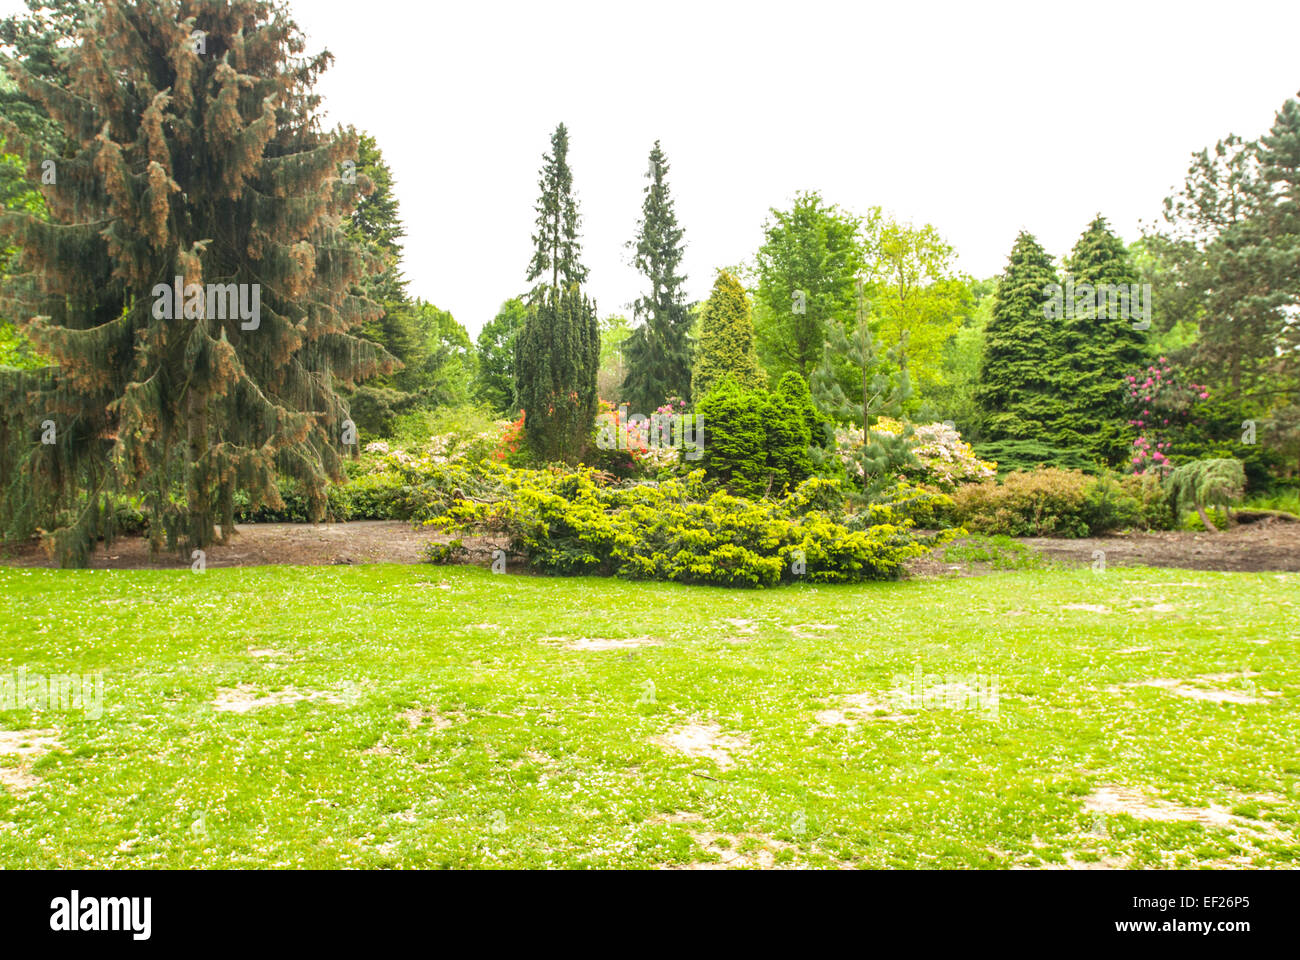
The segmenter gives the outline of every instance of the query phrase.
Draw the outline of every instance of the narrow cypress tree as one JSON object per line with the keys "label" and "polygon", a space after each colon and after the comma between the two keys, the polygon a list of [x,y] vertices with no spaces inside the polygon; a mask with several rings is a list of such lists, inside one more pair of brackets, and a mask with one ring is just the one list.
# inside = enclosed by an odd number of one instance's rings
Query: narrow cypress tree
{"label": "narrow cypress tree", "polygon": [[987,415],[987,435],[994,440],[1047,440],[1054,432],[1063,409],[1060,393],[1051,373],[1056,362],[1058,329],[1048,317],[1044,306],[1058,277],[1049,256],[1031,234],[1023,231],[1017,236],[1004,273],[999,281],[985,337],[985,344],[975,398]]}
{"label": "narrow cypress tree", "polygon": [[1131,440],[1126,423],[1129,414],[1123,382],[1124,375],[1140,366],[1144,359],[1145,333],[1135,328],[1135,315],[1121,310],[1118,298],[1102,302],[1087,293],[1088,288],[1120,287],[1126,291],[1137,282],[1137,274],[1124,245],[1099,214],[1079,239],[1067,264],[1076,302],[1060,321],[1059,346],[1052,372],[1064,409],[1056,431],[1056,446],[1087,451],[1092,457],[1116,464],[1127,456]]}
{"label": "narrow cypress tree", "polygon": [[543,460],[573,461],[582,454],[594,421],[597,403],[596,379],[599,367],[599,331],[595,304],[580,291],[588,270],[580,263],[579,219],[571,172],[567,164],[568,133],[560,123],[551,139],[551,153],[545,156],[540,177],[534,253],[526,280],[535,285],[529,296],[528,315],[515,342],[516,401],[525,413],[525,434],[534,453]]}
{"label": "narrow cypress tree", "polygon": [[[203,547],[232,530],[235,493],[245,491],[252,506],[280,506],[278,474],[290,475],[306,494],[313,518],[325,515],[328,479],[340,477],[347,411],[335,388],[391,367],[392,357],[352,333],[376,308],[348,291],[377,262],[344,235],[341,224],[369,183],[345,176],[343,161],[357,156],[353,131],[320,132],[312,87],[330,55],[303,57],[304,37],[282,8],[257,0],[108,0],[93,14],[63,69],[73,81],[67,90],[8,64],[25,93],[41,103],[71,146],[57,162],[57,182],[44,187],[50,222],[13,210],[0,217],[0,230],[22,249],[19,271],[0,296],[0,310],[23,321],[24,331],[57,365],[34,374],[0,376],[0,442],[26,442],[0,506],[10,536],[48,528],[63,562],[84,561],[97,534],[111,534],[112,497],[126,493],[141,496],[153,547]],[[2,135],[21,147],[31,175],[38,180],[44,152],[10,125]],[[44,421],[53,421],[55,443],[38,443]]]}
{"label": "narrow cypress tree", "polygon": [[691,321],[684,302],[683,286],[686,277],[678,273],[684,252],[683,231],[678,225],[666,177],[669,165],[657,140],[650,153],[642,215],[636,239],[628,244],[635,248],[634,264],[649,281],[650,291],[634,303],[634,317],[643,322],[632,333],[624,347],[628,371],[622,388],[623,398],[635,410],[647,412],[654,410],[670,395],[689,400],[691,385],[691,346],[689,332]]}
{"label": "narrow cypress tree", "polygon": [[727,374],[732,375],[738,386],[745,389],[766,387],[766,376],[759,365],[756,349],[752,311],[748,296],[737,278],[728,271],[720,270],[710,297],[704,306],[698,353],[692,381],[692,394],[698,398],[707,393],[715,381]]}

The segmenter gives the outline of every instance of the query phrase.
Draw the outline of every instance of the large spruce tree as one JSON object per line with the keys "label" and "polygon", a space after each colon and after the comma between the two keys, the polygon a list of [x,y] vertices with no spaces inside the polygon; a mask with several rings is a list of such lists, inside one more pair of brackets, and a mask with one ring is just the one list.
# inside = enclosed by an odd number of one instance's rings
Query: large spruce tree
{"label": "large spruce tree", "polygon": [[975,397],[987,416],[986,433],[992,440],[1029,440],[1046,442],[1056,431],[1063,409],[1061,393],[1051,374],[1059,350],[1057,321],[1049,320],[1045,305],[1058,278],[1050,257],[1032,235],[1022,230],[1014,243],[1006,269],[999,281],[985,335],[985,344]]}
{"label": "large spruce tree", "polygon": [[[1131,442],[1124,377],[1141,366],[1144,358],[1145,334],[1138,326],[1134,302],[1126,313],[1117,298],[1093,299],[1105,287],[1119,287],[1126,290],[1137,283],[1137,273],[1122,241],[1112,232],[1104,218],[1098,215],[1079,239],[1067,264],[1069,279],[1073,280],[1076,303],[1061,318],[1052,372],[1064,408],[1055,432],[1057,447],[1086,451],[1094,459],[1116,463],[1126,458]],[[1091,288],[1092,296],[1083,293]]]}
{"label": "large spruce tree", "polygon": [[718,379],[730,374],[740,387],[749,389],[766,387],[767,378],[758,361],[751,305],[747,293],[735,275],[725,270],[719,270],[711,295],[704,305],[698,351],[693,375],[692,392],[697,399],[704,396]]}
{"label": "large spruce tree", "polygon": [[568,165],[568,132],[561,122],[551,139],[551,152],[545,156],[539,182],[534,253],[526,280],[534,285],[529,296],[528,315],[515,343],[516,400],[525,413],[525,434],[533,452],[543,460],[573,461],[582,454],[593,426],[597,402],[596,380],[599,366],[599,332],[595,305],[581,291],[588,272],[581,262],[580,223],[571,170]]}
{"label": "large spruce tree", "polygon": [[[18,451],[6,472],[1,508],[7,534],[22,536],[44,527],[63,562],[84,562],[97,534],[112,534],[113,499],[126,494],[140,496],[153,547],[202,547],[231,532],[236,492],[245,492],[251,505],[279,506],[278,476],[296,479],[315,518],[325,515],[327,482],[340,476],[348,413],[336,389],[392,366],[391,356],[352,335],[376,308],[348,291],[368,271],[382,265],[347,237],[341,225],[369,183],[345,175],[344,161],[357,157],[353,131],[321,132],[312,85],[331,60],[328,53],[304,57],[305,39],[282,7],[259,0],[109,0],[93,13],[62,69],[67,88],[7,63],[25,93],[43,106],[70,146],[56,159],[10,124],[2,131],[11,148],[19,146],[34,180],[53,158],[56,180],[43,186],[50,222],[21,211],[5,211],[0,229],[21,250],[18,270],[0,296],[0,311],[16,319],[54,366],[35,372],[0,375],[0,446]],[[248,317],[229,309],[232,293],[251,309]],[[183,302],[171,302],[175,283]]]}
{"label": "large spruce tree", "polygon": [[686,279],[679,271],[684,252],[683,231],[678,224],[666,177],[669,165],[657,140],[650,153],[642,215],[635,240],[628,244],[635,249],[634,264],[649,283],[649,291],[634,303],[634,316],[639,322],[623,348],[628,370],[622,389],[622,398],[634,410],[649,414],[671,395],[690,400],[691,366],[690,317],[684,302],[683,286]]}

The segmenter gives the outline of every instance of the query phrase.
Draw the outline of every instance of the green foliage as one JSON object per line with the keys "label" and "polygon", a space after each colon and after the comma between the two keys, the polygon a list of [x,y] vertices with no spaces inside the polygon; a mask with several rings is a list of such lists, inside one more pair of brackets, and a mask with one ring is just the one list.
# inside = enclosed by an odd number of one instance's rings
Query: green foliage
{"label": "green foliage", "polygon": [[467,551],[461,539],[454,539],[446,543],[431,542],[426,545],[423,554],[424,561],[431,564],[442,565],[457,563],[465,558]]}
{"label": "green foliage", "polygon": [[764,587],[800,579],[823,583],[899,578],[906,560],[922,554],[949,536],[920,538],[885,504],[856,519],[843,516],[836,482],[810,478],[784,498],[755,502],[705,488],[703,471],[661,483],[603,487],[596,472],[514,471],[498,466],[482,482],[497,485],[495,491],[476,487],[476,501],[461,500],[444,506],[435,524],[450,529],[486,528],[505,532],[534,569],[555,575],[590,574],[740,587]]}
{"label": "green foliage", "polygon": [[1165,480],[1169,503],[1180,515],[1187,510],[1195,510],[1207,528],[1214,529],[1205,516],[1206,509],[1212,507],[1226,508],[1242,498],[1245,486],[1245,475],[1241,462],[1234,459],[1212,459],[1187,463],[1175,469]]}
{"label": "green foliage", "polygon": [[961,323],[952,338],[942,346],[938,377],[922,389],[919,408],[912,417],[918,422],[933,421],[950,421],[968,442],[977,443],[984,439],[984,412],[976,400],[981,362],[985,349],[985,331],[990,318],[997,284],[996,278],[970,282],[961,309]]}
{"label": "green foliage", "polygon": [[718,273],[709,299],[703,308],[701,332],[692,383],[692,395],[698,399],[708,393],[716,381],[729,374],[743,388],[763,388],[768,380],[759,365],[751,309],[747,294],[734,274],[724,270]]}
{"label": "green foliage", "polygon": [[953,495],[955,521],[976,533],[1015,536],[1085,537],[1128,527],[1168,529],[1174,522],[1158,482],[1152,477],[1089,477],[1080,471],[1043,468],[1006,475],[1001,481],[960,486]]}
{"label": "green foliage", "polygon": [[820,359],[830,322],[850,323],[855,311],[855,282],[865,267],[858,232],[862,221],[833,205],[826,206],[818,192],[798,194],[790,211],[770,210],[771,217],[765,225],[765,240],[757,255],[758,284],[756,294],[755,325],[759,357],[773,377],[793,371],[807,380]]}
{"label": "green foliage", "polygon": [[1003,441],[987,441],[974,444],[975,452],[981,460],[996,462],[999,475],[1017,471],[1030,471],[1040,466],[1055,467],[1070,470],[1079,470],[1092,473],[1102,468],[1079,451],[1055,447],[1042,440],[1007,440]]}
{"label": "green foliage", "polygon": [[922,393],[941,383],[944,345],[952,339],[962,321],[963,307],[969,296],[969,281],[955,270],[953,248],[944,241],[932,225],[917,227],[880,216],[876,210],[866,223],[865,255],[868,266],[866,296],[870,299],[873,330],[884,347],[905,363]]}
{"label": "green foliage", "polygon": [[[849,445],[852,462],[847,465],[849,475],[860,482],[862,493],[869,499],[893,483],[900,471],[916,464],[909,445],[911,429],[909,424],[898,434],[878,433],[869,429],[882,417],[900,418],[911,389],[905,361],[901,363],[895,376],[885,358],[881,357],[865,311],[865,301],[859,296],[857,321],[851,335],[839,321],[831,322],[822,361],[812,377],[812,392],[820,409],[835,421],[858,425],[862,442]],[[824,466],[830,454],[815,449],[813,456],[816,465]],[[852,383],[853,394],[845,392],[845,381]]]}
{"label": "green foliage", "polygon": [[767,491],[769,478],[766,424],[769,402],[764,390],[743,388],[731,375],[725,375],[696,403],[696,415],[703,417],[706,433],[702,463],[710,477],[721,481],[736,494],[742,496],[760,496]]}
{"label": "green foliage", "polygon": [[[986,435],[990,440],[1052,442],[1055,424],[1063,412],[1063,400],[1051,373],[1057,357],[1057,332],[1044,313],[1048,289],[1059,281],[1050,258],[1032,234],[1020,232],[1009,257],[1007,268],[999,281],[985,335],[984,350],[975,397],[984,412]],[[1124,371],[1114,371],[1116,381]]]}
{"label": "green foliage", "polygon": [[632,332],[623,350],[627,371],[620,398],[642,414],[655,409],[670,395],[690,400],[692,346],[689,335],[691,319],[684,300],[685,275],[679,272],[684,251],[683,230],[679,227],[666,177],[669,165],[657,140],[650,152],[644,201],[636,238],[629,244],[635,251],[633,262],[649,284],[649,291],[634,302],[634,316],[640,323]]}
{"label": "green foliage", "polygon": [[[1050,369],[1064,408],[1055,428],[1057,446],[1080,450],[1093,458],[1114,465],[1128,460],[1134,433],[1125,423],[1129,418],[1123,376],[1143,365],[1147,335],[1136,328],[1139,320],[1132,304],[1127,316],[1117,300],[1104,305],[1095,302],[1066,311],[1067,315],[1058,319],[1057,354]],[[1126,290],[1137,283],[1137,275],[1125,246],[1099,214],[1075,245],[1067,267],[1077,297],[1083,298],[1082,290],[1113,286]]]}
{"label": "green foliage", "polygon": [[600,339],[595,305],[581,291],[588,270],[580,263],[579,220],[571,170],[567,165],[568,132],[560,123],[551,139],[551,154],[545,155],[539,182],[541,193],[536,207],[538,233],[534,235],[535,251],[526,279],[536,284],[529,296],[527,316],[515,342],[515,403],[526,413],[525,432],[530,449],[540,460],[575,462],[585,449],[596,410]]}
{"label": "green foliage", "polygon": [[573,191],[573,173],[568,164],[569,135],[565,124],[559,123],[551,138],[551,152],[544,155],[538,183],[540,194],[535,207],[537,233],[533,234],[534,251],[526,278],[528,282],[535,284],[528,298],[530,306],[541,300],[547,289],[554,291],[580,285],[587,279],[588,269],[581,263],[580,222],[576,197]]}
{"label": "green foliage", "polygon": [[[1292,98],[1283,103],[1268,134],[1253,142],[1233,135],[1194,155],[1181,192],[1165,200],[1166,230],[1150,238],[1168,282],[1165,287],[1176,292],[1167,323],[1196,327],[1199,337],[1191,351],[1214,395],[1230,401],[1264,403],[1270,415],[1285,410],[1292,419],[1300,399],[1300,331],[1293,318],[1300,303],[1300,100]],[[1286,438],[1292,459],[1300,452],[1300,434],[1290,433]]]}
{"label": "green foliage", "polygon": [[527,308],[520,299],[514,298],[504,302],[493,319],[483,326],[477,339],[477,365],[473,391],[475,398],[500,414],[515,414],[518,409],[515,400],[515,341],[526,320]]}
{"label": "green foliage", "polygon": [[821,426],[806,383],[798,374],[791,372],[783,376],[763,407],[769,490],[779,493],[794,487],[812,475],[814,466],[810,456],[813,428]]}
{"label": "green foliage", "polygon": [[[58,123],[65,148],[58,158],[56,180],[41,185],[49,218],[11,209],[0,216],[0,231],[21,253],[0,291],[0,308],[53,364],[48,370],[0,372],[0,431],[5,487],[0,493],[0,519],[12,534],[45,529],[64,562],[83,562],[117,498],[139,498],[154,550],[203,547],[230,530],[238,490],[256,504],[278,507],[280,476],[291,476],[305,491],[315,517],[325,515],[329,482],[342,476],[346,387],[395,367],[394,357],[356,333],[381,308],[355,293],[366,275],[384,267],[373,251],[341,228],[372,182],[340,176],[359,146],[354,130],[323,131],[312,86],[330,61],[327,53],[304,57],[305,39],[283,7],[252,0],[189,0],[182,5],[111,0],[81,9],[86,18],[80,40],[52,57],[63,82],[48,82],[36,62],[6,61],[6,73]],[[218,282],[261,294],[255,329],[232,311],[208,318],[199,284]],[[2,124],[7,149],[22,155],[30,181],[38,182],[49,143],[8,121]],[[34,431],[52,412],[58,428],[55,445],[30,444]],[[177,22],[177,11],[206,37],[202,54]],[[169,282],[179,276],[187,287],[184,306],[171,302]]]}
{"label": "green foliage", "polygon": [[525,324],[516,342],[517,401],[526,414],[525,431],[530,451],[543,462],[557,461],[576,462],[586,447],[597,407],[596,382],[599,359],[599,334],[595,305],[574,286],[562,291],[548,291],[530,306]]}

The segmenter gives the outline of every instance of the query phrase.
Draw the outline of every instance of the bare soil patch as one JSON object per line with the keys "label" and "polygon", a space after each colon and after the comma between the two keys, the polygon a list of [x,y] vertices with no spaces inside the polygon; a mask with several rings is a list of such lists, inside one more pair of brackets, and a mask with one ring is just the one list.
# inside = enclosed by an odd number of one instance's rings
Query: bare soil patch
{"label": "bare soil patch", "polygon": [[1252,672],[1201,675],[1183,679],[1159,678],[1127,683],[1111,688],[1113,693],[1125,688],[1146,687],[1161,689],[1181,697],[1215,703],[1228,703],[1244,705],[1256,705],[1268,702],[1266,698],[1281,696],[1277,691],[1260,691],[1251,678],[1259,674]]}
{"label": "bare soil patch", "polygon": [[[1142,531],[1082,539],[1024,538],[1016,540],[1050,561],[1073,567],[1092,567],[1096,561],[1095,552],[1102,551],[1107,568],[1142,566],[1209,571],[1247,572],[1300,572],[1300,523],[1270,519],[1250,524],[1242,524],[1217,534],[1206,531]],[[906,568],[912,576],[933,577],[976,576],[996,572],[989,563],[947,562],[941,548],[933,553],[910,561]]]}
{"label": "bare soil patch", "polygon": [[732,736],[723,732],[721,726],[715,723],[703,724],[687,724],[676,728],[664,735],[652,738],[651,743],[694,757],[713,760],[722,771],[735,766],[734,754],[744,752],[749,746],[747,739],[741,736]]}
{"label": "bare soil patch", "polygon": [[1217,534],[1186,531],[1150,531],[1076,540],[1029,538],[1018,540],[1047,558],[1072,566],[1092,566],[1095,551],[1104,551],[1106,567],[1144,566],[1212,571],[1258,572],[1265,571],[1300,571],[1300,524],[1280,521],[1266,521],[1238,526]]}
{"label": "bare soil patch", "polygon": [[825,726],[837,726],[856,727],[862,722],[875,720],[895,722],[910,722],[914,717],[894,711],[895,703],[877,701],[874,694],[862,693],[847,696],[843,698],[840,706],[826,709],[817,712],[814,717],[818,724]]}
{"label": "bare soil patch", "polygon": [[290,688],[268,693],[250,684],[240,684],[232,688],[220,688],[211,704],[216,711],[243,714],[257,709],[306,701],[319,701],[338,704],[345,702],[335,695],[317,691],[300,691]]}
{"label": "bare soil patch", "polygon": [[[333,565],[375,563],[421,563],[425,546],[431,542],[448,542],[453,537],[401,521],[356,521],[345,523],[304,524],[239,524],[229,544],[213,544],[204,551],[207,568],[273,565]],[[188,569],[193,561],[186,555],[169,553],[151,557],[147,540],[142,537],[124,537],[108,547],[99,543],[88,564],[93,569]],[[0,546],[0,564],[16,566],[56,566],[38,541]],[[505,546],[489,538],[461,537],[470,562],[491,565],[493,551]]]}
{"label": "bare soil patch", "polygon": [[0,766],[0,786],[11,794],[22,795],[40,784],[39,778],[31,773],[31,766],[37,759],[59,746],[59,730],[0,730],[0,757],[15,757],[19,761],[15,766]]}
{"label": "bare soil patch", "polygon": [[[1095,551],[1103,551],[1107,567],[1143,566],[1218,571],[1300,571],[1300,524],[1269,519],[1217,533],[1182,531],[1137,532],[1087,539],[1026,538],[1019,541],[1045,557],[1068,566],[1092,566]],[[322,565],[376,563],[420,564],[428,542],[446,543],[454,537],[402,521],[354,521],[346,523],[304,524],[241,524],[228,544],[212,544],[205,552],[206,565],[213,568],[270,565]],[[93,569],[189,569],[192,559],[175,553],[151,556],[146,539],[126,536],[107,548],[101,543],[89,559]],[[993,572],[990,564],[946,562],[941,551],[910,561],[906,568],[914,576],[973,576]],[[56,566],[38,541],[0,545],[0,564],[24,567]],[[490,566],[494,551],[507,548],[503,540],[463,535],[467,563]],[[742,635],[753,631],[751,620],[731,623]],[[518,558],[512,557],[511,569],[524,569]],[[803,629],[813,631],[820,625],[807,625]]]}
{"label": "bare soil patch", "polygon": [[414,707],[396,715],[400,719],[405,720],[412,729],[425,725],[435,730],[442,730],[450,727],[456,722],[451,718],[446,716],[433,709],[418,707]]}
{"label": "bare soil patch", "polygon": [[1136,819],[1159,822],[1194,822],[1207,826],[1227,829],[1247,841],[1254,839],[1276,839],[1284,836],[1274,823],[1267,821],[1250,819],[1232,814],[1228,808],[1213,803],[1204,808],[1187,806],[1151,797],[1139,789],[1113,785],[1103,785],[1084,800],[1084,810],[1093,814],[1114,815],[1126,814]]}
{"label": "bare soil patch", "polygon": [[574,651],[596,652],[634,649],[636,648],[663,645],[661,640],[648,636],[625,638],[543,638],[554,642],[558,642],[563,649]]}

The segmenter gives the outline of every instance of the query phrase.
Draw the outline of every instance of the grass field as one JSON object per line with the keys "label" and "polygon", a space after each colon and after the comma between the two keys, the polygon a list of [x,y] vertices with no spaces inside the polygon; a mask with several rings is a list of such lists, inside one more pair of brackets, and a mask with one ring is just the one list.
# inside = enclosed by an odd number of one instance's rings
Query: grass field
{"label": "grass field", "polygon": [[0,865],[7,867],[535,867],[790,866],[911,867],[1300,865],[1300,575],[1199,573],[1145,569],[1021,570],[976,578],[748,592],[599,580],[494,575],[476,567],[382,566],[114,572],[0,568],[0,676],[103,673],[103,709],[0,711]]}

